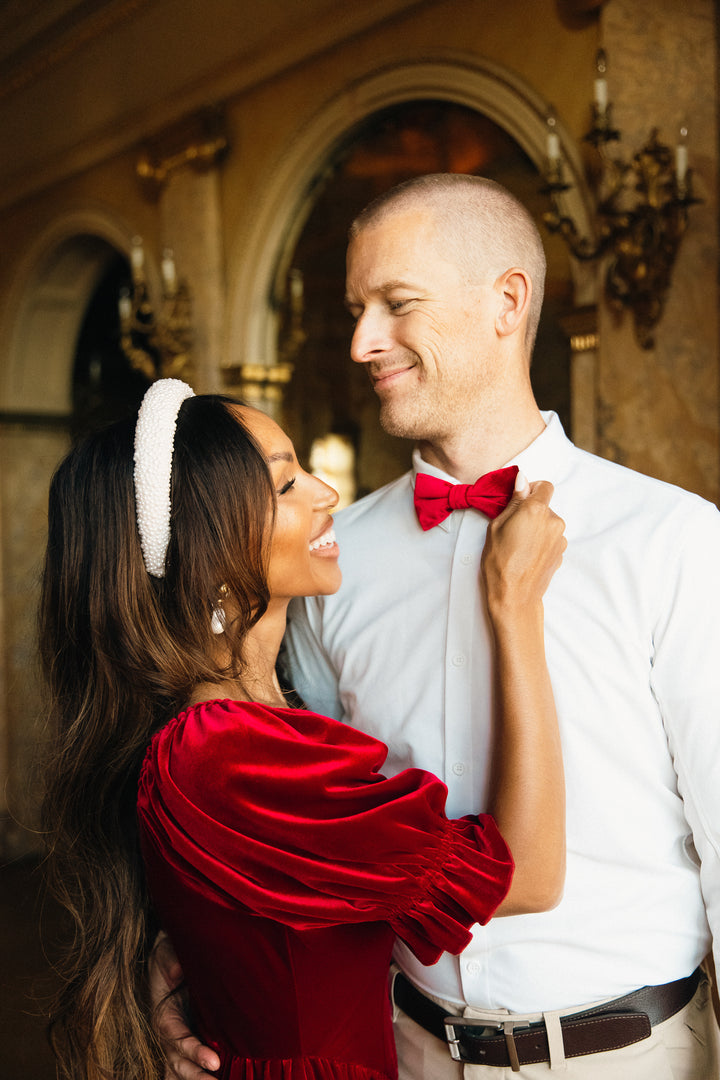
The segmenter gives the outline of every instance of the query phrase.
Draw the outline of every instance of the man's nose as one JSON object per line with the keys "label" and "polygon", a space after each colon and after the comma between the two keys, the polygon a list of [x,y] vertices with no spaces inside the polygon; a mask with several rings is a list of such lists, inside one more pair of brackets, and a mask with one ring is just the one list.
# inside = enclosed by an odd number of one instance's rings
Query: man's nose
{"label": "man's nose", "polygon": [[392,347],[392,342],[387,325],[387,320],[378,314],[367,310],[358,318],[352,338],[350,352],[352,360],[358,363],[369,362]]}

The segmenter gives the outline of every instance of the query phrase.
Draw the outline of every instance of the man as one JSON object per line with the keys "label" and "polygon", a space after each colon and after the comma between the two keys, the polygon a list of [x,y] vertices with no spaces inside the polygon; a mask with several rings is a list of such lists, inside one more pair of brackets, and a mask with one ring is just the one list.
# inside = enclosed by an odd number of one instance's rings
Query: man
{"label": "man", "polygon": [[492,714],[489,628],[475,585],[488,519],[476,509],[456,509],[432,529],[421,529],[412,502],[417,472],[462,485],[508,463],[555,485],[554,507],[567,523],[568,551],[545,601],[547,651],[563,738],[567,784],[567,877],[564,899],[553,912],[491,921],[459,958],[445,956],[430,969],[399,944],[394,994],[401,1078],[503,1080],[513,1075],[535,1080],[557,1069],[568,1080],[594,1077],[651,1080],[667,1077],[707,1080],[720,1076],[717,1033],[705,974],[696,974],[720,919],[720,787],[714,774],[720,755],[720,628],[720,514],[697,497],[574,449],[553,414],[540,414],[532,393],[528,368],[542,300],[544,260],[540,238],[529,215],[503,188],[479,178],[454,175],[418,178],[378,199],[353,224],[348,254],[347,304],[356,321],[351,358],[366,367],[381,403],[381,422],[389,433],[416,441],[413,471],[336,516],[344,582],[338,596],[309,601],[293,618],[286,644],[296,687],[311,707],[355,724],[389,744],[388,773],[413,765],[433,770],[449,784],[448,812],[454,816],[483,808],[490,763],[485,755]]}

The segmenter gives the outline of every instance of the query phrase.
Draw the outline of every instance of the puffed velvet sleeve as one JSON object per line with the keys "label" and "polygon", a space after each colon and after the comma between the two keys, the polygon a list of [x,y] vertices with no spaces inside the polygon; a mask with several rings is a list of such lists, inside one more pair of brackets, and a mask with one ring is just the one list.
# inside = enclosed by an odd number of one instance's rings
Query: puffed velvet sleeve
{"label": "puffed velvet sleeve", "polygon": [[164,727],[152,740],[141,772],[138,805],[141,841],[146,860],[163,860],[181,873],[199,880],[221,900],[238,902],[254,913],[301,930],[344,923],[386,920],[424,964],[435,963],[442,951],[459,952],[468,944],[472,924],[487,922],[509,889],[513,870],[511,854],[490,815],[448,821],[444,811],[447,789],[437,778],[420,770],[407,770],[389,780],[378,773],[387,753],[385,745],[353,728],[306,711],[268,708],[254,703],[215,701],[192,707]]}

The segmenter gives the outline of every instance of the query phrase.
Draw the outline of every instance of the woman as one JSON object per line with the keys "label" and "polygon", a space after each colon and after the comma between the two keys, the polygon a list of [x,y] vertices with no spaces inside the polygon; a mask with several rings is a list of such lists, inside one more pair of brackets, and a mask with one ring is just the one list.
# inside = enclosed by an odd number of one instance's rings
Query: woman
{"label": "woman", "polygon": [[52,837],[56,881],[77,923],[71,967],[54,1020],[54,1043],[63,1075],[77,1079],[156,1077],[160,1051],[148,1020],[145,963],[159,924],[170,934],[186,976],[197,1033],[219,1054],[222,1078],[378,1080],[396,1075],[385,979],[396,932],[428,963],[467,944],[470,926],[500,914],[546,909],[558,901],[564,874],[564,802],[559,741],[543,652],[542,595],[563,554],[562,524],[548,508],[550,484],[516,498],[493,526],[482,562],[495,643],[499,719],[491,813],[450,823],[444,815],[445,787],[433,777],[414,769],[386,781],[378,772],[386,753],[381,743],[343,725],[292,706],[277,680],[276,663],[290,597],[335,592],[341,581],[330,514],[336,493],[300,468],[286,435],[262,413],[218,397],[199,397],[177,380],[162,380],[148,391],[135,426],[122,422],[72,451],[52,481],[41,621],[42,656],[51,691],[56,743],[48,774],[44,816]]}

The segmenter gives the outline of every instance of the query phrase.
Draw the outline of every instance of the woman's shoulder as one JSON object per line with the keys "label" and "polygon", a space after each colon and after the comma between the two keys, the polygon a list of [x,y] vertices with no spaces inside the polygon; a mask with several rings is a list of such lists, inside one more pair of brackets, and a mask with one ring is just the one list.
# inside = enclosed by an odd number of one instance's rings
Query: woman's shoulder
{"label": "woman's shoulder", "polygon": [[380,768],[388,753],[384,744],[348,725],[305,709],[275,707],[256,702],[227,699],[215,699],[190,705],[166,724],[154,737],[148,756],[160,770],[179,782],[188,774],[213,776],[218,780],[229,771],[242,770],[247,781],[261,771],[271,771],[275,779],[284,778],[291,784],[298,770],[317,769],[322,772],[361,768],[372,773]]}
{"label": "woman's shoulder", "polygon": [[270,705],[254,701],[217,698],[193,704],[184,709],[163,729],[169,737],[215,738],[225,736],[236,739],[239,735],[260,736],[326,745],[384,746],[379,741],[349,725],[305,708]]}

